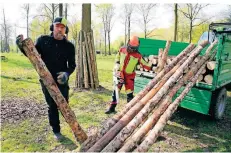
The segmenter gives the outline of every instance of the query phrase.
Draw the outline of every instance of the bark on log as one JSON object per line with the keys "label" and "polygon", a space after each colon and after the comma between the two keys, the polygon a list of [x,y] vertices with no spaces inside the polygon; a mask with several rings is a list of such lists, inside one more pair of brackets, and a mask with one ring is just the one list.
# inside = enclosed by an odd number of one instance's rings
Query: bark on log
{"label": "bark on log", "polygon": [[30,61],[33,65],[40,77],[43,82],[49,93],[56,103],[64,118],[71,128],[77,141],[81,143],[85,141],[87,139],[87,135],[86,134],[80,126],[77,121],[74,112],[73,112],[58,88],[58,87],[53,78],[51,74],[48,70],[45,64],[42,60],[35,47],[33,41],[29,38],[28,38],[24,40],[23,39],[22,46],[26,54]]}
{"label": "bark on log", "polygon": [[213,80],[213,76],[210,74],[209,74],[204,77],[204,81],[209,84],[212,84]]}
{"label": "bark on log", "polygon": [[158,63],[158,59],[154,58],[152,60],[152,64],[155,65],[159,64]]}
{"label": "bark on log", "polygon": [[[215,50],[214,53],[212,55],[209,53],[214,46],[216,44],[212,44],[211,47],[208,48],[205,55],[202,60],[198,61],[198,63],[191,69],[190,70],[175,86],[170,95],[170,97],[165,99],[166,101],[171,100],[171,99],[174,95],[180,88],[188,79],[192,78],[190,83],[187,85],[186,86],[184,90],[176,100],[172,103],[161,117],[153,129],[148,135],[138,148],[134,151],[138,151],[142,152],[147,151],[150,146],[155,142],[159,134],[162,130],[171,116],[174,112],[184,97],[190,90],[196,82],[197,79],[198,81],[199,74],[200,76],[202,72],[205,67],[206,63],[206,61],[211,59],[215,56],[216,52]],[[175,110],[171,112],[171,108],[170,108],[174,103]],[[151,118],[147,120],[147,122],[150,121],[157,119],[155,118]],[[128,149],[132,147],[123,147],[126,148],[120,151],[124,151],[125,149],[130,150]],[[143,125],[140,130],[141,131],[145,126],[146,125]],[[132,137],[131,139],[133,140],[136,138]],[[196,74],[196,75],[193,74],[197,73]],[[165,116],[168,115],[170,116]]]}
{"label": "bark on log", "polygon": [[91,30],[90,37],[91,35],[90,39],[91,37],[92,46],[92,50],[94,62],[95,64],[94,63],[95,75],[95,87],[98,88],[99,86],[98,72],[97,68],[96,53],[95,49],[94,40],[93,30]]}
{"label": "bark on log", "polygon": [[[204,77],[203,76],[201,72],[201,75],[199,75],[197,82],[201,82],[202,81]],[[203,72],[203,71],[202,70],[202,72]]]}
{"label": "bark on log", "polygon": [[202,72],[202,74],[205,74],[206,72],[206,67]]}
{"label": "bark on log", "polygon": [[216,62],[215,61],[211,61],[207,63],[207,68],[210,70],[214,70],[216,65]]}
{"label": "bark on log", "polygon": [[86,151],[93,146],[96,142],[97,141],[101,139],[118,121],[120,119],[140,100],[152,89],[165,74],[169,71],[184,57],[196,46],[194,44],[190,44],[175,58],[174,59],[171,64],[167,66],[153,79],[148,83],[146,87],[135,96],[126,106],[123,110],[111,118],[104,124],[102,129],[97,133],[97,136],[91,139],[91,138],[88,139],[82,144],[81,151]]}
{"label": "bark on log", "polygon": [[[102,146],[104,147],[109,141],[110,143],[101,151],[106,152],[113,152],[120,148],[120,147],[125,140],[130,136],[137,126],[141,123],[143,119],[147,117],[148,115],[154,108],[159,102],[162,97],[167,93],[169,89],[177,80],[183,73],[184,69],[189,65],[200,52],[203,48],[202,46],[198,45],[196,49],[192,52],[188,58],[176,71],[168,80],[158,91],[157,89],[158,93],[155,96],[146,103],[138,103],[133,107],[117,122],[115,126],[114,126],[103,136],[104,140],[100,139],[89,151],[94,151],[95,148],[96,150],[95,151],[99,151],[98,148],[99,150]],[[139,112],[138,114],[136,113]],[[126,126],[125,128],[123,127]],[[121,131],[119,130],[122,129]],[[118,135],[116,134],[119,133]]]}
{"label": "bark on log", "polygon": [[161,57],[162,60],[160,60],[160,64],[158,60],[158,64],[157,73],[158,73],[162,70],[167,63],[168,52],[170,48],[171,44],[171,41],[167,41],[166,44],[165,48]]}
{"label": "bark on log", "polygon": [[94,88],[93,74],[92,70],[91,59],[90,54],[91,56],[90,51],[90,47],[88,47],[92,44],[91,43],[86,34],[86,32],[84,32],[85,41],[86,47],[86,51],[87,55],[86,53],[87,58],[88,70],[89,75],[90,79],[89,77],[90,82],[89,83],[92,89],[93,88]]}
{"label": "bark on log", "polygon": [[80,47],[79,45],[80,50],[79,55],[80,59],[79,57],[79,70],[80,70],[78,75],[79,75],[80,80],[78,81],[80,81],[79,84],[79,88],[82,88],[84,84],[83,81],[84,77],[83,74],[84,76],[83,67],[83,57],[82,42],[82,30],[78,33],[80,33],[80,39],[79,43]]}
{"label": "bark on log", "polygon": [[158,63],[156,71],[156,73],[160,70],[159,66],[160,68],[162,64],[163,66],[162,62],[163,64],[162,54],[163,56],[163,50],[164,49],[160,48],[158,54]]}
{"label": "bark on log", "polygon": [[87,65],[86,54],[86,50],[85,46],[86,48],[86,43],[84,42],[82,42],[83,57],[83,65],[84,79],[84,86],[85,88],[89,88],[89,83],[88,74]]}
{"label": "bark on log", "polygon": [[154,127],[149,133],[148,135],[143,141],[137,148],[134,152],[147,152],[150,147],[151,147],[158,137],[160,133],[163,129],[172,115],[176,110],[180,103],[188,92],[189,92],[196,82],[196,81],[201,73],[201,72],[205,66],[204,64],[203,68],[202,66],[197,73],[193,78],[190,83],[188,83],[183,91],[174,101],[167,109],[164,113],[160,118]]}

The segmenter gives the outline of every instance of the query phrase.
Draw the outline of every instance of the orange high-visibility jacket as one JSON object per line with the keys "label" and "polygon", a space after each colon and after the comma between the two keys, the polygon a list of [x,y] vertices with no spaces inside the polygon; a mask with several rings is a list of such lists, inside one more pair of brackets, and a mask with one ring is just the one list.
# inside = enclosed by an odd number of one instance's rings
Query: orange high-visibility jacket
{"label": "orange high-visibility jacket", "polygon": [[151,64],[149,64],[143,59],[141,54],[138,52],[134,52],[128,53],[127,51],[127,47],[121,47],[116,56],[116,58],[115,62],[120,64],[120,69],[119,69],[125,77],[127,76],[131,78],[135,78],[135,70],[137,65],[140,64],[146,69],[149,70],[151,69]]}

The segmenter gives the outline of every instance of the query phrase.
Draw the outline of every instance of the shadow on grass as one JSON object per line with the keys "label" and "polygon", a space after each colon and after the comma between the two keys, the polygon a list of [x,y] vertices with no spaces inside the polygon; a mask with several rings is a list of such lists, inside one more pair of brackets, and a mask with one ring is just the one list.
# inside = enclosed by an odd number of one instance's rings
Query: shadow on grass
{"label": "shadow on grass", "polygon": [[72,140],[65,136],[63,136],[63,138],[60,142],[65,148],[71,151],[75,150],[77,147],[77,146]]}
{"label": "shadow on grass", "polygon": [[33,78],[27,77],[27,80],[23,79],[19,77],[13,77],[2,75],[1,74],[1,78],[8,79],[12,79],[14,81],[19,81],[31,83],[39,84],[39,82],[31,81],[29,81]]}
{"label": "shadow on grass", "polygon": [[[179,125],[176,125],[168,124],[165,128],[166,131],[173,133],[177,135],[185,137],[190,139],[194,139],[201,144],[201,145],[194,149],[190,150],[185,150],[190,152],[203,151],[207,151],[205,152],[212,151],[221,151],[230,152],[231,150],[231,117],[230,113],[231,111],[231,107],[230,102],[228,102],[229,106],[228,105],[223,119],[218,121],[212,119],[211,116],[200,114],[196,112],[181,108],[178,108],[177,112],[175,112],[170,120]],[[186,127],[187,128],[182,128],[182,126]],[[230,98],[229,101],[231,101]]]}

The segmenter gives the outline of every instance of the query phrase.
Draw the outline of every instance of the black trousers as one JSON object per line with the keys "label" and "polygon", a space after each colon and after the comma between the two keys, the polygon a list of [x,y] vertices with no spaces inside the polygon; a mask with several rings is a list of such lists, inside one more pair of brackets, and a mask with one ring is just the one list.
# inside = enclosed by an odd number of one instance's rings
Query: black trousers
{"label": "black trousers", "polygon": [[[57,105],[54,101],[52,97],[50,95],[48,91],[41,80],[40,81],[40,82],[44,96],[45,96],[45,99],[48,105],[48,113],[49,123],[52,128],[54,133],[59,133],[60,131],[60,127],[59,114],[58,110]],[[59,89],[62,94],[68,103],[69,95],[69,88],[68,84],[62,85],[61,85],[57,83]]]}

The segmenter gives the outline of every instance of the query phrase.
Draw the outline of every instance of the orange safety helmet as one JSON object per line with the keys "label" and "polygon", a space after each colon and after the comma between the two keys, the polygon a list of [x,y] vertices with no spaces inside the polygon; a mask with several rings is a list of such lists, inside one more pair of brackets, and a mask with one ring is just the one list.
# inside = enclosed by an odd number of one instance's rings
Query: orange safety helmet
{"label": "orange safety helmet", "polygon": [[139,38],[137,36],[134,36],[130,37],[130,38],[128,42],[128,45],[127,45],[130,49],[134,50],[138,50],[140,43]]}

